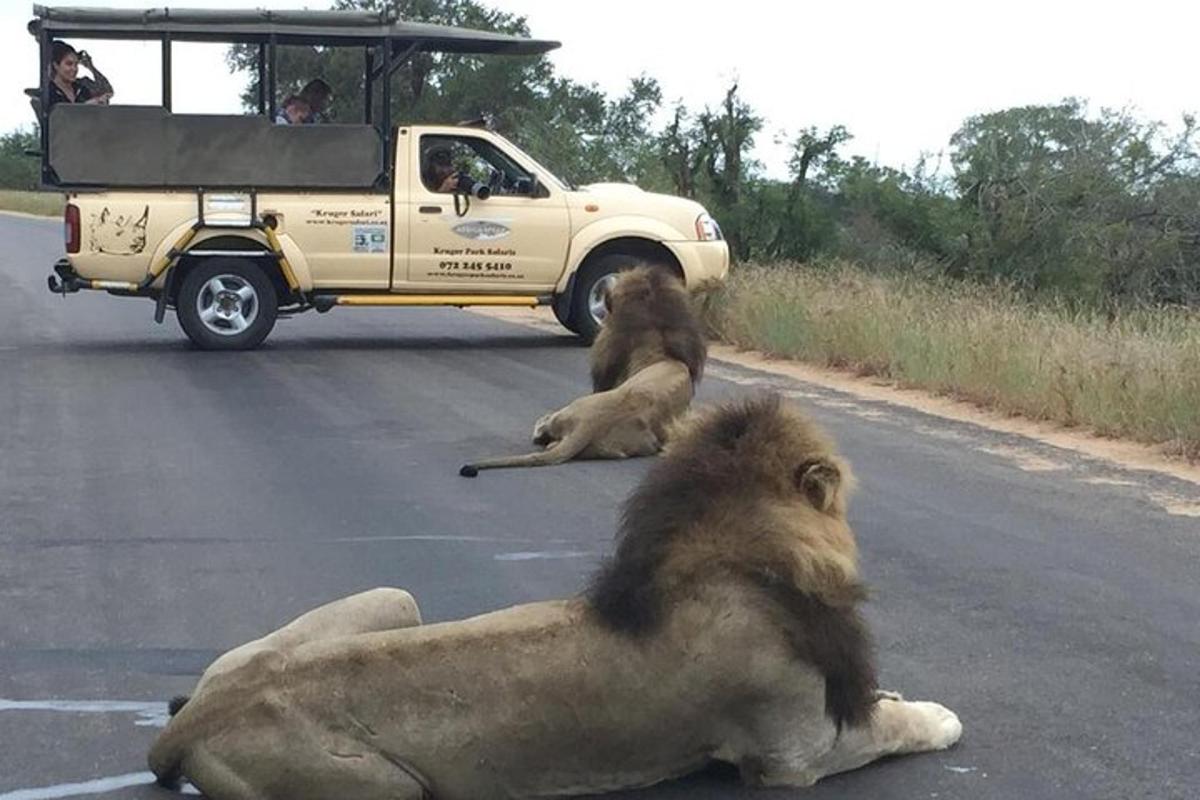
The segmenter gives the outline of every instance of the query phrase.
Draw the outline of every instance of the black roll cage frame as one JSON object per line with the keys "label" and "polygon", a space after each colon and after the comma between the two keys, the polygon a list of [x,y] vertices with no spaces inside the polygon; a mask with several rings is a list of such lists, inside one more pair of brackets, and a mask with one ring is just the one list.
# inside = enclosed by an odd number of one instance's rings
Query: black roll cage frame
{"label": "black roll cage frame", "polygon": [[[257,45],[257,114],[273,119],[276,113],[278,47],[292,45],[364,47],[364,124],[373,126],[381,136],[383,178],[390,182],[392,166],[390,156],[393,143],[391,77],[418,52],[470,54],[539,55],[561,46],[559,42],[434,24],[405,22],[392,11],[316,11],[224,10],[154,8],[142,10],[35,6],[28,30],[39,41],[39,123],[42,184],[55,185],[54,174],[49,162],[50,148],[49,116],[51,43],[58,38],[161,41],[162,108],[172,112],[172,42],[181,41]],[[375,114],[375,83],[383,78],[379,114]]]}

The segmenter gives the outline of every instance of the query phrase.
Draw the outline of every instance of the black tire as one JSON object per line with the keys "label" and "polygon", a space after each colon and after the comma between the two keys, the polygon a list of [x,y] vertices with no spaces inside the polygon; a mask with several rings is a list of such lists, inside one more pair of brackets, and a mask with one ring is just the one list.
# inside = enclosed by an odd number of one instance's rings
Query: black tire
{"label": "black tire", "polygon": [[[207,350],[248,350],[257,347],[272,330],[277,317],[278,299],[274,285],[268,276],[252,262],[235,258],[213,258],[205,260],[188,272],[181,285],[176,300],[176,312],[181,328],[197,347]],[[218,296],[214,283],[219,283],[222,294]]]}
{"label": "black tire", "polygon": [[590,259],[582,268],[576,281],[570,303],[570,324],[563,322],[564,326],[578,334],[587,342],[593,341],[603,324],[603,311],[597,304],[599,291],[604,284],[611,281],[617,273],[640,265],[644,262],[638,257],[622,253],[609,253],[594,259]]}
{"label": "black tire", "polygon": [[552,309],[556,318],[562,326],[572,333],[578,334],[579,332],[571,317],[572,307],[569,297],[558,296],[552,304]]}

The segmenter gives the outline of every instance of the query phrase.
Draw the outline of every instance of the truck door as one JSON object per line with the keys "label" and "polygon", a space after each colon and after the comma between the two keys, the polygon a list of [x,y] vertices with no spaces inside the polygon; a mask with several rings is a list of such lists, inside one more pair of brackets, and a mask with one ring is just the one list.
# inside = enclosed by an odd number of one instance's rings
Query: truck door
{"label": "truck door", "polygon": [[[450,134],[423,134],[411,149],[408,176],[409,253],[406,286],[423,290],[509,292],[524,294],[551,291],[564,269],[570,235],[570,222],[565,195],[558,187],[534,182],[534,173],[490,139],[470,133]],[[478,184],[488,187],[486,200],[479,196]],[[397,206],[397,225],[402,210]],[[394,281],[393,289],[405,288]]]}

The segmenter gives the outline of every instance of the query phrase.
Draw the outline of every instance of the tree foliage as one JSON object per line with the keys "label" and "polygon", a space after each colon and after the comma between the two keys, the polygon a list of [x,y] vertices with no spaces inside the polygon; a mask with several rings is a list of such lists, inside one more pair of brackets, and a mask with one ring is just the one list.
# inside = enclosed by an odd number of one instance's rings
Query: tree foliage
{"label": "tree foliage", "polygon": [[1093,301],[1108,297],[1137,296],[1175,302],[1196,302],[1197,239],[1200,235],[1200,191],[1194,119],[1186,118],[1179,134],[1167,137],[1161,124],[1141,122],[1125,112],[1104,111],[1091,116],[1082,102],[1070,99],[1056,105],[1014,108],[969,119],[951,139],[957,194],[968,222],[965,268],[972,273],[1003,276],[1036,289],[1051,289]]}
{"label": "tree foliage", "polygon": [[37,151],[41,147],[36,127],[31,131],[18,129],[0,136],[0,188],[31,191],[38,187],[40,176],[40,166],[38,158],[26,155],[26,151]]}

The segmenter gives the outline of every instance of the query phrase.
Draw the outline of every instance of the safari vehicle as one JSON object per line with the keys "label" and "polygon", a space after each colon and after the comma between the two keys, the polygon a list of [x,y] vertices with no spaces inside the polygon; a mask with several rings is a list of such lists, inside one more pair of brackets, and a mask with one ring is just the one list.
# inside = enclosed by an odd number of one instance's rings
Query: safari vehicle
{"label": "safari vehicle", "polygon": [[[54,39],[133,39],[161,41],[162,106],[55,105],[41,122],[43,187],[65,193],[66,257],[55,263],[48,288],[64,295],[87,289],[152,299],[157,323],[173,308],[185,333],[202,349],[249,349],[263,341],[279,316],[343,306],[551,306],[561,324],[588,339],[596,333],[605,316],[604,294],[619,269],[648,261],[677,272],[689,287],[722,280],[728,271],[729,252],[716,222],[696,202],[611,183],[572,187],[485,124],[393,126],[389,76],[415,52],[526,55],[547,52],[559,43],[401,20],[385,11],[115,10],[35,6],[29,30],[38,38],[44,65]],[[364,118],[361,124],[272,125],[276,110],[277,48],[288,45],[346,46],[364,49]],[[171,46],[176,41],[258,44],[257,115],[183,115],[171,111]],[[447,150],[459,176],[449,189],[429,177],[430,158],[445,160]],[[41,108],[47,108],[48,81],[42,69]]]}

